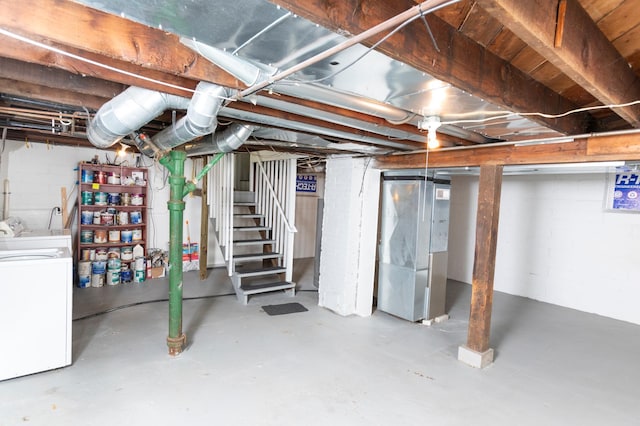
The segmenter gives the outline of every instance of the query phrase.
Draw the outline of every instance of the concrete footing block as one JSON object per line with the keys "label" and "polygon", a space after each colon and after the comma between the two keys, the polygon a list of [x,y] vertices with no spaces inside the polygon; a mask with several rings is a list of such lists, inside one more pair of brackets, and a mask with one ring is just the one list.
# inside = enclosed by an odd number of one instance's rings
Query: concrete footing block
{"label": "concrete footing block", "polygon": [[476,368],[484,368],[492,363],[494,358],[494,350],[490,348],[486,351],[481,353],[473,350],[465,346],[459,346],[458,355],[458,360],[466,364]]}

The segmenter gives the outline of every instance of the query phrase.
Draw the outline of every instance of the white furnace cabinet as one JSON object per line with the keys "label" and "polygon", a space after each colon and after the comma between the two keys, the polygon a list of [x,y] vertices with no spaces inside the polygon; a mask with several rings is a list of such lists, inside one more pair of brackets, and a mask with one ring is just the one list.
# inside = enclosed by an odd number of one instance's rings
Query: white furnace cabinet
{"label": "white furnace cabinet", "polygon": [[2,297],[0,299],[0,322],[4,324],[3,339],[5,344],[0,355],[0,381],[69,365],[72,361],[72,256],[67,246],[57,248],[29,248],[6,250],[0,250],[0,284]]}
{"label": "white furnace cabinet", "polygon": [[436,318],[445,314],[445,305],[447,270],[447,253],[450,203],[450,181],[426,176],[424,171],[418,170],[391,171],[383,173],[380,225],[380,236],[378,274],[378,293],[377,306],[380,310],[410,321]]}

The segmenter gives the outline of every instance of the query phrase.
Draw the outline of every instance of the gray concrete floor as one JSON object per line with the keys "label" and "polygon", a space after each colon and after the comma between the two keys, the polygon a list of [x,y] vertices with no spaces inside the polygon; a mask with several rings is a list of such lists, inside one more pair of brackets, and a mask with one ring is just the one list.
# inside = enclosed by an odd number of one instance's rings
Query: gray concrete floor
{"label": "gray concrete floor", "polygon": [[[431,327],[410,323],[377,311],[371,318],[341,317],[317,306],[317,293],[302,290],[293,300],[281,293],[253,297],[247,306],[240,305],[232,295],[184,301],[184,328],[190,342],[185,352],[175,359],[168,356],[165,344],[168,312],[166,301],[142,304],[95,316],[88,315],[122,305],[166,297],[166,279],[135,285],[75,290],[75,318],[73,333],[74,364],[66,368],[0,382],[0,425],[110,425],[159,424],[298,425],[640,425],[640,326],[499,293],[495,293],[491,344],[497,352],[494,364],[480,371],[457,362],[457,348],[466,338],[470,287],[450,280],[447,301],[451,320]],[[185,273],[185,297],[192,297],[230,292],[223,270],[212,270],[207,282],[198,281],[197,273]],[[293,301],[304,304],[309,312],[269,317],[260,306]],[[296,276],[303,290],[311,290],[312,262],[298,262]],[[6,341],[3,350],[20,350]]]}

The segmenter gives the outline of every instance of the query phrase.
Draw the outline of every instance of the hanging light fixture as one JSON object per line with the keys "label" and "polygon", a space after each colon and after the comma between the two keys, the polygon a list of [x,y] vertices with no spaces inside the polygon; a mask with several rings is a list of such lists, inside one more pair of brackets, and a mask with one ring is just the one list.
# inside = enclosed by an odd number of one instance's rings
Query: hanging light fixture
{"label": "hanging light fixture", "polygon": [[436,131],[440,127],[441,123],[439,116],[427,116],[420,121],[418,125],[419,129],[427,131],[427,147],[430,149],[434,149],[440,146],[437,136]]}

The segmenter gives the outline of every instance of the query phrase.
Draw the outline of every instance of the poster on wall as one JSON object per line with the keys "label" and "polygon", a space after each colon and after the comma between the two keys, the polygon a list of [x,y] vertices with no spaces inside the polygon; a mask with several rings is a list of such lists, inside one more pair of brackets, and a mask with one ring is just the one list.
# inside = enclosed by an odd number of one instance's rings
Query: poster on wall
{"label": "poster on wall", "polygon": [[297,175],[296,180],[296,192],[311,193],[315,193],[317,188],[317,176],[313,175]]}
{"label": "poster on wall", "polygon": [[617,167],[614,173],[610,174],[608,187],[607,208],[614,211],[619,211],[640,212],[640,171],[630,169],[627,167]]}

